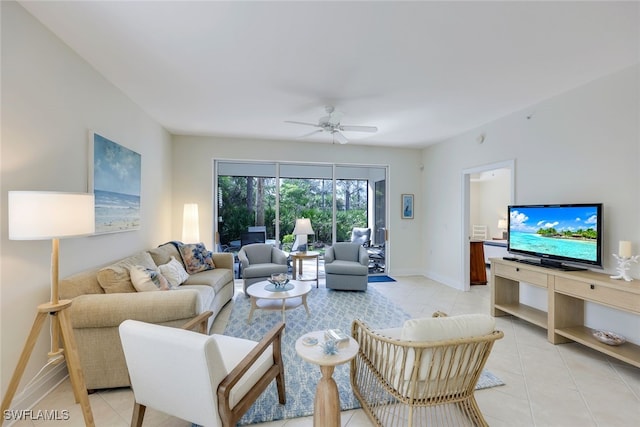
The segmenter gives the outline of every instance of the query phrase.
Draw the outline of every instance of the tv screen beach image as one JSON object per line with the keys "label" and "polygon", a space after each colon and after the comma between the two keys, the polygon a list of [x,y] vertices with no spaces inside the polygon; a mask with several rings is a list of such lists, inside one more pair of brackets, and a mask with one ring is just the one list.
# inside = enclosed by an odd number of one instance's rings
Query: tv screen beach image
{"label": "tv screen beach image", "polygon": [[598,221],[596,208],[592,206],[550,207],[522,207],[510,211],[510,248],[541,254],[545,254],[593,261],[597,261],[597,227]]}

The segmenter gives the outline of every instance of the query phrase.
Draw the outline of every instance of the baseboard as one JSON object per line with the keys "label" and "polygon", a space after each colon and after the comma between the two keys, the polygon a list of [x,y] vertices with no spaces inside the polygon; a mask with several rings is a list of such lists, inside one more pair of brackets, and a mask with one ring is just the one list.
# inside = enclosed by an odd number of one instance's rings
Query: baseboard
{"label": "baseboard", "polygon": [[[56,365],[46,373],[36,380],[22,391],[14,396],[9,410],[16,411],[26,411],[32,408],[45,397],[68,376],[68,371],[65,363],[61,363]],[[16,420],[10,422],[7,426],[14,424]]]}

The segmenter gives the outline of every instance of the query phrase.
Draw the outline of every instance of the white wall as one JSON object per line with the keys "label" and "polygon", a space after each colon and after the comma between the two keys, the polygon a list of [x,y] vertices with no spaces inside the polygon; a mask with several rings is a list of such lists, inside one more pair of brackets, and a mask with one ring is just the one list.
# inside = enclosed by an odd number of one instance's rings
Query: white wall
{"label": "white wall", "polygon": [[[428,275],[463,289],[460,265],[462,261],[462,224],[461,171],[515,158],[515,203],[559,203],[604,202],[604,270],[611,273],[616,263],[611,254],[617,250],[619,240],[632,240],[635,253],[640,253],[640,177],[638,165],[640,158],[640,83],[640,67],[636,65],[528,108],[424,150],[424,227],[425,231],[424,262]],[[626,316],[597,307],[588,307],[587,324],[602,323],[640,342],[640,318],[635,317],[630,321]],[[484,143],[480,144],[475,140],[480,133],[487,134]],[[632,271],[633,277],[640,277],[639,265],[635,265]]]}
{"label": "white wall", "polygon": [[499,219],[506,219],[507,213],[507,207],[510,203],[511,189],[511,178],[509,169],[496,169],[488,171],[482,173],[480,179],[470,183],[470,227],[474,224],[480,224],[487,225],[488,230],[487,235],[488,239],[496,238],[502,236],[502,230],[497,229]]}
{"label": "white wall", "polygon": [[[64,240],[60,244],[60,275],[65,276],[91,266],[101,265],[125,255],[170,240],[171,190],[171,142],[169,134],[44,27],[16,3],[2,1],[1,5],[2,67],[1,194],[2,214],[0,309],[0,350],[1,392],[5,391],[36,313],[36,306],[49,300],[49,271],[51,243],[47,241],[11,241],[7,239],[6,203],[8,190],[46,190],[80,192],[88,191],[88,130],[93,129],[142,155],[141,230],[131,232]],[[18,392],[45,363],[49,345],[48,333],[42,332]]]}
{"label": "white wall", "polygon": [[397,275],[422,274],[420,253],[422,244],[417,236],[423,235],[422,222],[418,219],[423,215],[420,207],[416,206],[415,220],[400,220],[401,193],[414,193],[418,202],[421,193],[420,166],[421,150],[365,147],[353,145],[325,144],[320,145],[301,141],[292,142],[185,136],[174,136],[173,157],[173,186],[174,190],[173,223],[172,230],[177,234],[181,228],[182,207],[185,202],[196,202],[200,205],[201,227],[201,237],[209,247],[212,243],[213,225],[212,221],[213,185],[213,159],[233,159],[293,161],[327,163],[389,165],[390,218],[388,219],[390,272]]}

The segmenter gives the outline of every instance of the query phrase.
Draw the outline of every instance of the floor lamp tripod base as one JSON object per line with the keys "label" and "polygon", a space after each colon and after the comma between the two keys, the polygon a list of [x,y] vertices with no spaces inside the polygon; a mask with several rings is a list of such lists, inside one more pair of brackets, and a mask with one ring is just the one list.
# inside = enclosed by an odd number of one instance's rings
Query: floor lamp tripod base
{"label": "floor lamp tripod base", "polygon": [[[39,335],[45,322],[47,314],[53,316],[54,331],[59,331],[63,342],[64,355],[67,365],[76,403],[80,403],[86,426],[95,426],[83,374],[81,367],[76,344],[67,308],[71,306],[72,300],[62,300],[56,303],[52,302],[39,305],[37,314],[30,332],[2,402],[2,414],[9,408]],[[57,332],[53,333],[55,337]]]}

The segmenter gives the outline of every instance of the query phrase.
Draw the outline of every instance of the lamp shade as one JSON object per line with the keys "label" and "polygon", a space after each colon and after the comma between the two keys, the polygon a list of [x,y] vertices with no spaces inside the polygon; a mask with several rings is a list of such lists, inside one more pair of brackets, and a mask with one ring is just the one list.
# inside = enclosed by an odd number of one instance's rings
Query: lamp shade
{"label": "lamp shade", "polygon": [[38,191],[8,191],[8,224],[10,240],[40,240],[69,237],[93,234],[95,230],[95,203],[93,194],[85,193],[73,193]]}
{"label": "lamp shade", "polygon": [[314,232],[311,225],[310,219],[306,218],[305,218],[296,219],[296,221],[293,233],[295,235],[305,235],[314,234]]}
{"label": "lamp shade", "polygon": [[188,203],[184,205],[183,218],[182,241],[186,243],[196,243],[200,242],[199,231],[199,225],[198,204],[194,203]]}
{"label": "lamp shade", "polygon": [[506,229],[507,227],[507,223],[506,219],[500,219],[498,222],[498,229]]}

